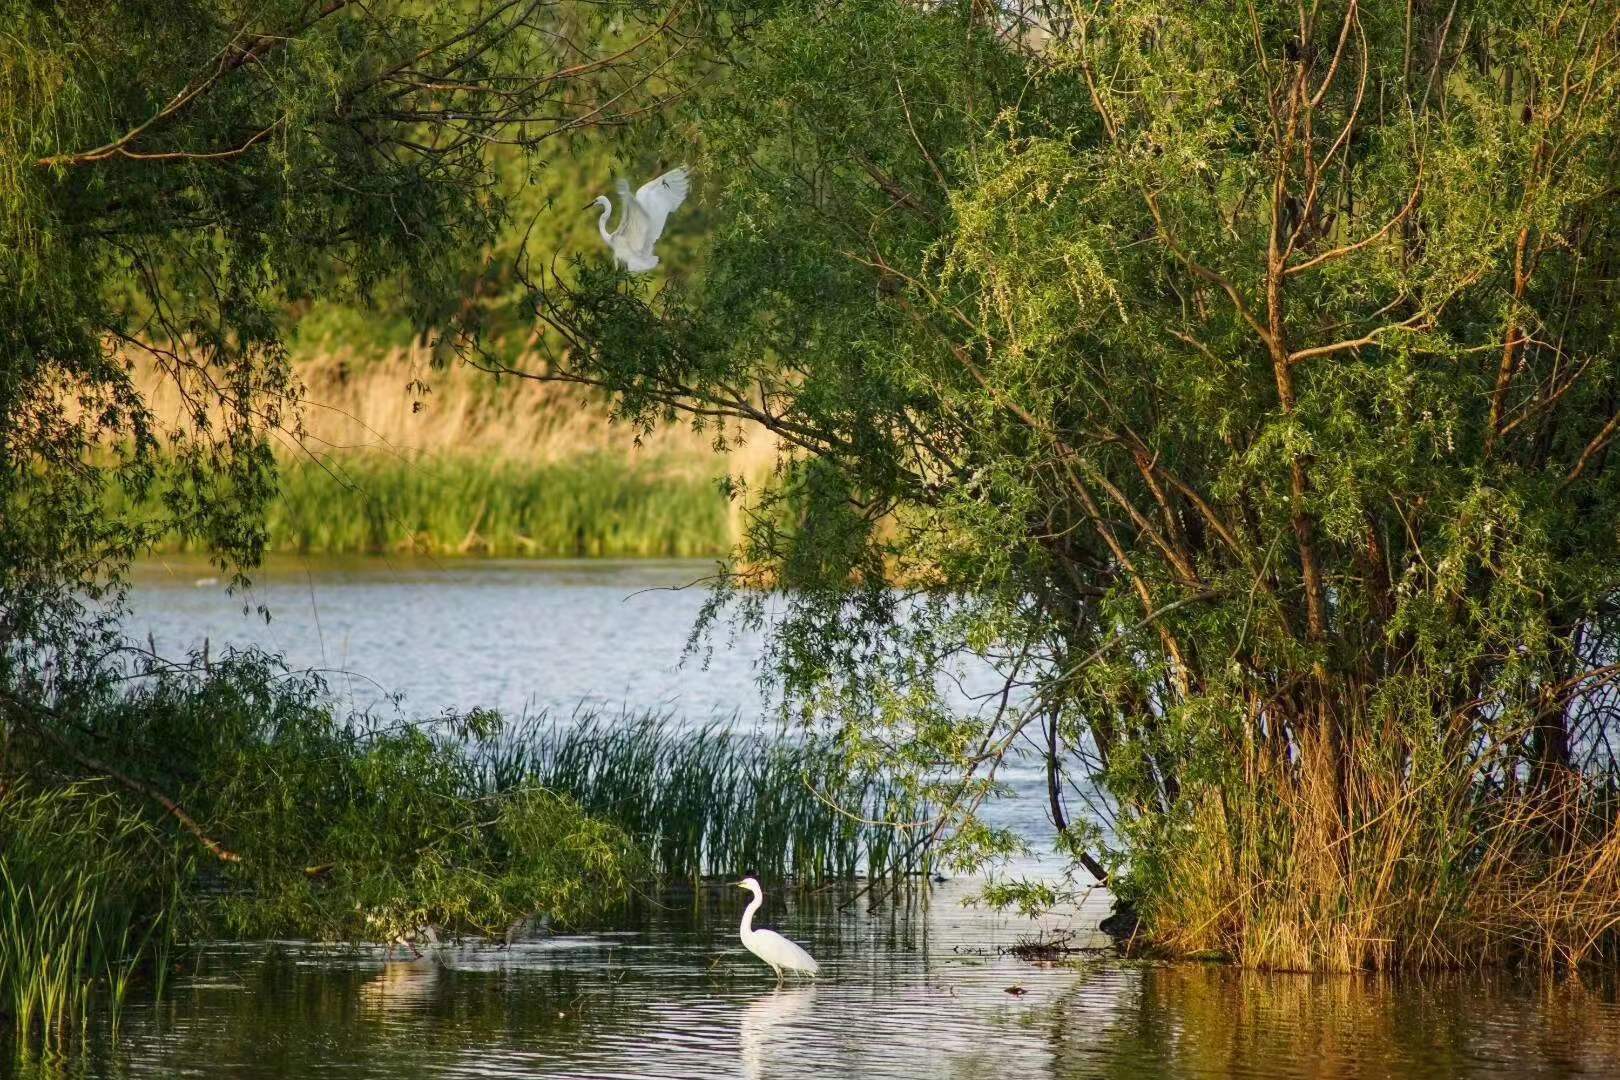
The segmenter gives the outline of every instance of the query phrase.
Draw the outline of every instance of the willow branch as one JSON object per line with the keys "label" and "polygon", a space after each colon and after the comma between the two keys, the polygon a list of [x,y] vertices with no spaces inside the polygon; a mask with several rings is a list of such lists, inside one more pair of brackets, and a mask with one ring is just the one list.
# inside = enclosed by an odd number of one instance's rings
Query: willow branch
{"label": "willow branch", "polygon": [[46,724],[35,721],[20,703],[8,697],[7,701],[14,716],[24,719],[32,730],[52,743],[86,769],[106,776],[127,789],[159,804],[188,832],[192,834],[208,851],[221,861],[234,863],[242,861],[241,856],[210,837],[200,824],[171,798],[147,784],[81,751],[69,740]]}

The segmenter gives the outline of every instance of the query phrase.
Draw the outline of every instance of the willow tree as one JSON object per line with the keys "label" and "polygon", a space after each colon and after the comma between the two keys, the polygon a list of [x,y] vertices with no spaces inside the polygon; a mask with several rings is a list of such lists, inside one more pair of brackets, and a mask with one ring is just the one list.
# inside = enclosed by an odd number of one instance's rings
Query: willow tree
{"label": "willow tree", "polygon": [[[1075,860],[1138,904],[1152,940],[1270,965],[1352,967],[1538,956],[1574,960],[1612,947],[1620,909],[1611,735],[1620,576],[1616,310],[1620,9],[1612,0],[1497,3],[1361,0],[935,6],[861,2],[793,5],[764,22],[737,77],[691,112],[713,222],[702,276],[651,295],[605,271],[579,288],[539,290],[558,351],[535,375],[608,387],[632,420],[743,418],[775,433],[784,463],[715,602],[763,618],[765,582],[787,599],[771,620],[774,665],[791,704],[855,752],[910,769],[943,809],[936,828],[966,861],[1006,846],[975,813],[1013,751],[1033,745],[1047,770],[1054,827]],[[997,662],[1004,688],[976,709],[940,693],[940,673],[969,651]]]}

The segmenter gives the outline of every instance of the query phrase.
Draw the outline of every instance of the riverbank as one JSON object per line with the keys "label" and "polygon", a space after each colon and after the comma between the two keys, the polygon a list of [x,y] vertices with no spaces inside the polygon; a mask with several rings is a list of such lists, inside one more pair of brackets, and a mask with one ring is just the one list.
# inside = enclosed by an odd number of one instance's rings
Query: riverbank
{"label": "riverbank", "polygon": [[[271,553],[320,555],[395,554],[521,558],[572,557],[711,557],[726,553],[733,543],[732,510],[710,462],[677,457],[639,458],[593,450],[577,456],[530,462],[469,454],[405,457],[371,454],[337,454],[282,462],[278,496],[269,509],[266,525]],[[200,550],[199,546],[170,543],[164,551]]]}
{"label": "riverbank", "polygon": [[[425,347],[371,352],[336,347],[310,349],[294,362],[302,397],[284,410],[287,419],[269,431],[277,463],[279,493],[268,509],[267,551],[313,555],[414,553],[445,557],[711,557],[729,552],[740,533],[745,489],[768,478],[775,461],[775,443],[760,431],[696,431],[674,424],[643,433],[615,422],[605,402],[584,388],[494,376],[464,364],[437,368]],[[150,365],[135,365],[136,383],[159,417],[176,429],[194,422],[173,383]],[[170,536],[155,549],[158,554],[203,550],[203,540]]]}
{"label": "riverbank", "polygon": [[749,736],[717,723],[683,727],[659,712],[530,714],[517,723],[479,707],[414,719],[386,709],[342,707],[318,674],[289,670],[278,656],[226,650],[181,661],[136,656],[97,681],[63,689],[51,704],[0,696],[0,1024],[26,1046],[63,1047],[102,1010],[117,1016],[132,986],[147,981],[160,999],[175,954],[201,941],[285,938],[381,944],[461,937],[499,939],[515,923],[535,917],[555,927],[594,925],[635,893],[716,873],[815,883],[883,872],[925,873],[928,855],[879,822],[920,818],[925,813],[881,774],[847,767],[833,748],[804,740]]}

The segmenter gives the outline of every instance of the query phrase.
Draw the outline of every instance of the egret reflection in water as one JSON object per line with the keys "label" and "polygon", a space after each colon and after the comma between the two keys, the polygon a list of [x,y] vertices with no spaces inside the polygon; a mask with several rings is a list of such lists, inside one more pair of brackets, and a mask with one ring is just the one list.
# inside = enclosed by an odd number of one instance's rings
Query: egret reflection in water
{"label": "egret reflection in water", "polygon": [[766,1065],[781,1056],[792,1057],[797,1044],[792,1027],[793,1021],[807,1013],[814,1002],[816,990],[813,986],[793,989],[776,988],[757,997],[744,1008],[738,1026],[739,1054],[747,1080],[762,1080],[767,1074]]}
{"label": "egret reflection in water", "polygon": [[362,1007],[380,1010],[407,1008],[419,1008],[433,997],[439,986],[442,964],[425,957],[419,960],[385,962],[383,968],[376,976],[359,987],[358,996]]}

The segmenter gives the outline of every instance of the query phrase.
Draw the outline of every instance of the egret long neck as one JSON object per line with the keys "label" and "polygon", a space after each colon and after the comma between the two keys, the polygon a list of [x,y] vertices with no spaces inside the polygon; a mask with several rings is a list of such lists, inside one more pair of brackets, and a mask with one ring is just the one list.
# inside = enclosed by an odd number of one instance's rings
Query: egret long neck
{"label": "egret long neck", "polygon": [[752,920],[755,913],[762,903],[763,898],[761,893],[754,893],[753,898],[746,907],[742,916],[740,927],[740,937],[744,940],[748,939],[754,932],[752,926]]}
{"label": "egret long neck", "polygon": [[607,221],[612,212],[612,204],[607,198],[603,197],[598,199],[602,205],[602,210],[598,224],[600,234],[604,241],[611,243],[612,235],[607,227]]}

